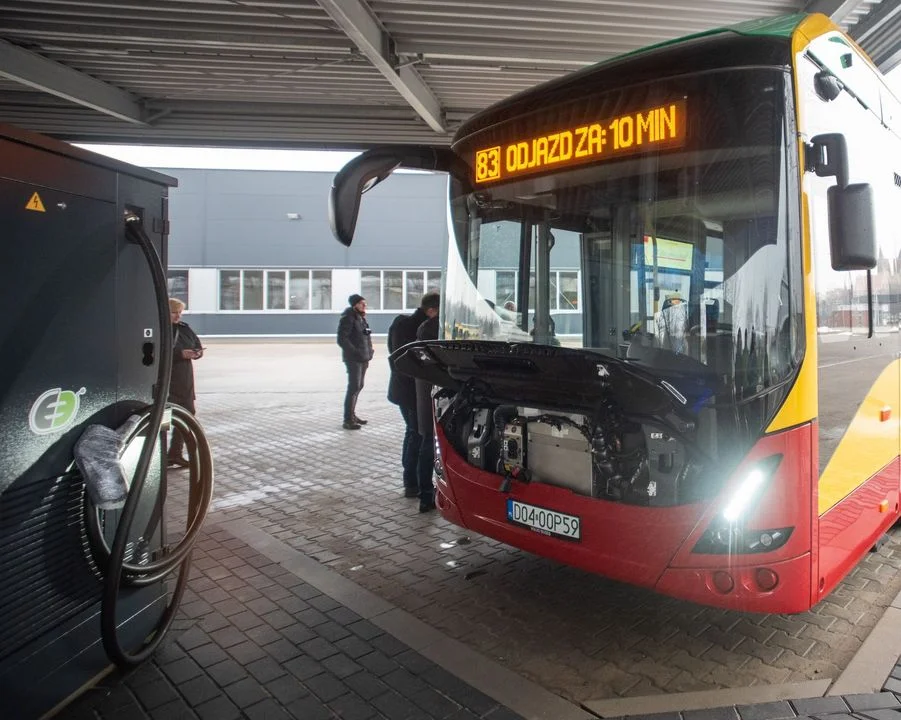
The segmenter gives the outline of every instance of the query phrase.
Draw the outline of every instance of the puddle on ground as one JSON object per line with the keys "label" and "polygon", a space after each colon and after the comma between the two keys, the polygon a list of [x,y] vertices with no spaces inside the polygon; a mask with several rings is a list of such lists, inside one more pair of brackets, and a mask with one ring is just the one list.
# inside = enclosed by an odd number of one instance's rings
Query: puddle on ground
{"label": "puddle on ground", "polygon": [[466,536],[462,536],[454,540],[440,543],[439,547],[442,549],[450,549],[457,546],[461,546],[470,544],[471,542],[470,538]]}

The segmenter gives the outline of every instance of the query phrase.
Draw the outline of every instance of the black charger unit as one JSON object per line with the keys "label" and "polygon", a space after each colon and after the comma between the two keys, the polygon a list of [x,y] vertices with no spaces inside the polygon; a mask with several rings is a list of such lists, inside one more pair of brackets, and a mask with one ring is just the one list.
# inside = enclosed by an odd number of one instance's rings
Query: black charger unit
{"label": "black charger unit", "polygon": [[[0,266],[4,280],[0,285],[0,630],[0,715],[24,720],[48,716],[112,668],[101,639],[102,567],[96,537],[87,531],[86,512],[99,512],[103,545],[112,546],[119,512],[88,509],[83,481],[73,463],[73,446],[87,424],[120,427],[133,412],[152,403],[157,393],[161,330],[156,293],[145,256],[125,231],[126,218],[136,216],[166,267],[168,190],[176,180],[13,127],[0,125]],[[126,561],[136,563],[164,545],[165,446],[162,442],[149,467],[126,550]],[[167,606],[167,581],[162,579],[140,586],[121,588],[115,616],[121,642],[137,648],[153,633]]]}

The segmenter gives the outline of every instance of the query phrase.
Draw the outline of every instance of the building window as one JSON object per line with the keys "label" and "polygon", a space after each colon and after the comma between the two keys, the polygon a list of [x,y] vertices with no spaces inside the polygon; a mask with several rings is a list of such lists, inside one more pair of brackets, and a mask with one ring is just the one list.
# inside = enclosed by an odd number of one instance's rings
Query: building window
{"label": "building window", "polygon": [[512,271],[496,271],[496,304],[503,307],[510,302],[515,304],[517,300],[516,291],[516,272]]}
{"label": "building window", "polygon": [[367,306],[369,310],[378,310],[382,309],[381,300],[381,271],[361,271],[361,293],[367,301]]}
{"label": "building window", "polygon": [[[552,271],[550,273],[550,310],[555,311],[579,311],[579,271]],[[517,299],[516,294],[518,271],[504,271],[498,270],[495,274],[495,302],[499,305],[504,306],[509,302],[515,304]],[[529,277],[529,310],[534,310],[536,294],[535,274],[533,270]]]}
{"label": "building window", "polygon": [[557,273],[557,279],[556,286],[557,304],[556,309],[561,310],[579,310],[578,295],[579,285],[578,272],[572,271],[562,271]]}
{"label": "building window", "polygon": [[311,293],[311,309],[316,310],[331,310],[332,306],[332,273],[330,270],[324,271],[312,270]]}
{"label": "building window", "polygon": [[368,310],[414,310],[418,308],[423,294],[432,291],[441,291],[441,272],[436,270],[363,270],[361,274],[361,294],[367,299]]}
{"label": "building window", "polygon": [[242,307],[243,310],[263,310],[263,270],[245,270],[243,273],[243,279],[242,286],[243,290]]}
{"label": "building window", "polygon": [[220,295],[219,310],[241,310],[241,270],[221,270],[220,275],[219,291]]}
{"label": "building window", "polygon": [[310,288],[309,271],[290,271],[289,276],[289,309],[294,310],[310,310],[310,305],[309,297],[310,293]]}
{"label": "building window", "polygon": [[387,310],[400,310],[404,308],[403,299],[404,288],[403,271],[385,271],[383,274],[383,308]]}
{"label": "building window", "polygon": [[224,311],[233,310],[255,311],[316,310],[331,310],[332,270],[219,270],[219,288],[220,292],[219,309]]}
{"label": "building window", "polygon": [[405,280],[405,293],[406,295],[405,308],[409,310],[416,310],[419,306],[421,298],[425,291],[425,280],[424,273],[418,272],[407,272]]}
{"label": "building window", "polygon": [[266,271],[266,308],[270,310],[286,310],[286,271]]}
{"label": "building window", "polygon": [[189,309],[189,279],[188,270],[168,270],[167,275],[168,297],[181,300],[185,305],[185,309]]}

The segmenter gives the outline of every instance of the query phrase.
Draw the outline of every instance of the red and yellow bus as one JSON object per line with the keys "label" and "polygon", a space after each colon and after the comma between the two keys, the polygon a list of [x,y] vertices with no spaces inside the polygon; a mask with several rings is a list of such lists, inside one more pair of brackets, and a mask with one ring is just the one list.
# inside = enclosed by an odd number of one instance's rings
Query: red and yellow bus
{"label": "red and yellow bus", "polygon": [[350,244],[362,192],[398,167],[432,168],[449,173],[449,247],[444,277],[441,340],[407,345],[391,357],[394,367],[434,383],[437,504],[444,518],[476,533],[605,576],[708,605],[766,613],[803,612],[828,594],[899,517],[899,320],[901,316],[901,241],[895,218],[901,203],[901,106],[874,65],[843,32],[822,15],[798,15],[708,32],[611,60],[518,94],[474,116],[459,129],[450,148],[396,146],[369,150],[336,175],[330,206],[335,235]]}

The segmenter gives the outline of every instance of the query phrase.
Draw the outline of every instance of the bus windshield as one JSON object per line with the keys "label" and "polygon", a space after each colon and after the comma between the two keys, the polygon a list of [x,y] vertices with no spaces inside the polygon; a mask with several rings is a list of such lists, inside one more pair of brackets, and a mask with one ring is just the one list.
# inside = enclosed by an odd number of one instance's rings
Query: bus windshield
{"label": "bus windshield", "polygon": [[[710,72],[657,82],[553,106],[530,117],[511,120],[508,127],[493,127],[457,144],[455,151],[469,159],[479,147],[498,146],[500,163],[506,162],[505,138],[534,137],[554,128],[584,128],[587,118],[621,118],[623,110],[679,103],[685,124],[678,146],[647,147],[630,154],[604,153],[603,145],[592,162],[570,163],[556,171],[513,172],[494,183],[477,183],[469,193],[457,179],[451,182],[452,241],[449,245],[445,293],[444,334],[447,339],[471,338],[579,347],[627,361],[660,376],[671,374],[715,376],[739,397],[752,397],[788,378],[800,357],[800,283],[790,270],[800,245],[790,203],[796,203],[796,154],[786,141],[791,87],[781,69],[755,69]],[[619,120],[600,125],[609,144],[615,142]],[[516,168],[516,150],[510,150],[508,167]]]}

